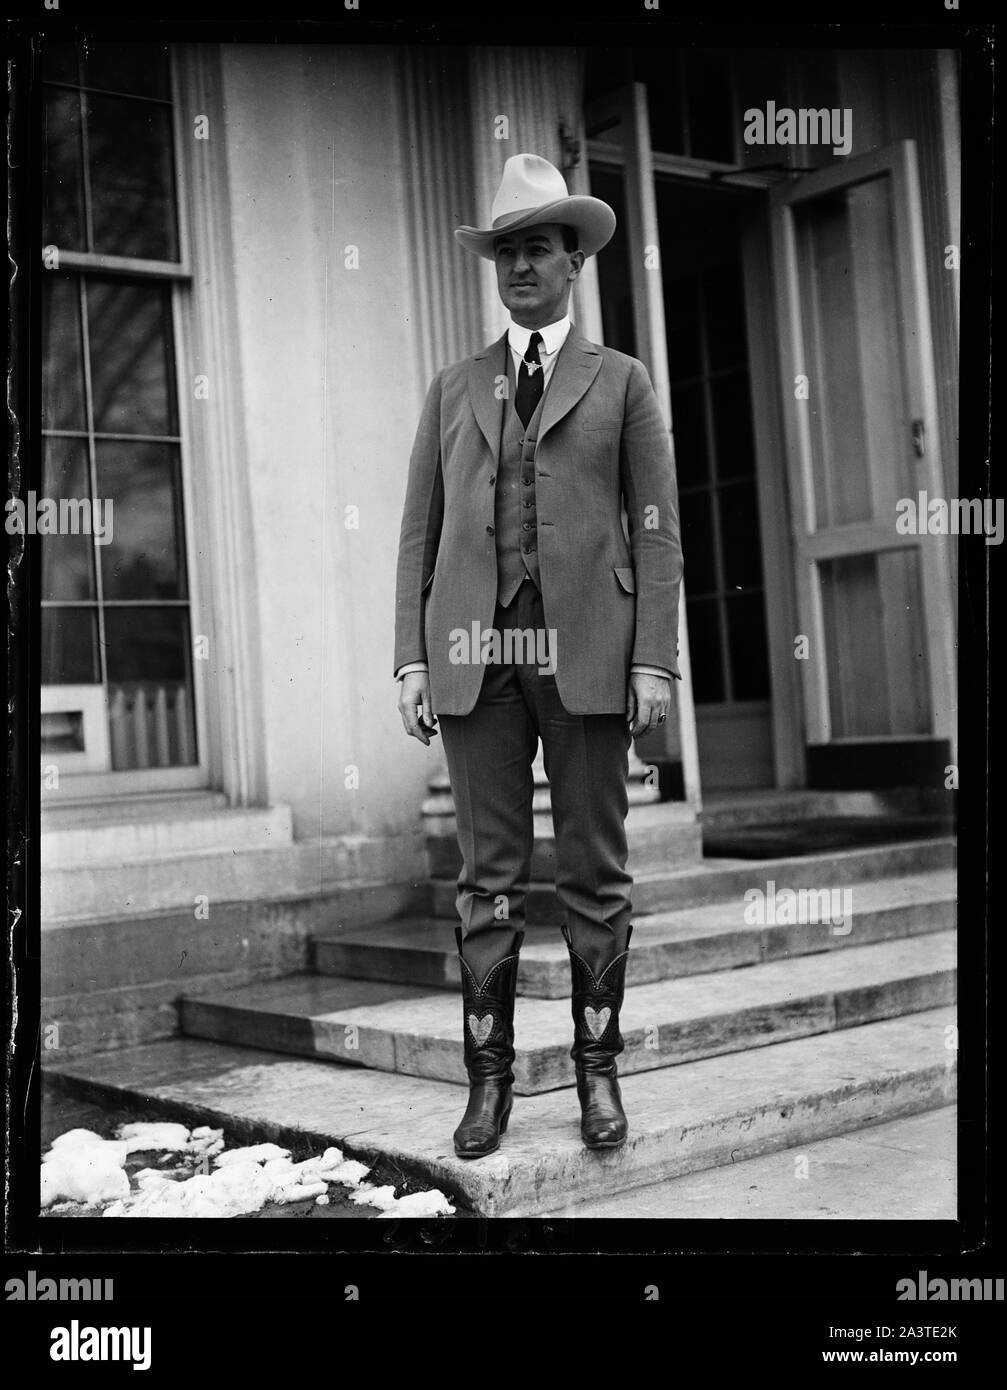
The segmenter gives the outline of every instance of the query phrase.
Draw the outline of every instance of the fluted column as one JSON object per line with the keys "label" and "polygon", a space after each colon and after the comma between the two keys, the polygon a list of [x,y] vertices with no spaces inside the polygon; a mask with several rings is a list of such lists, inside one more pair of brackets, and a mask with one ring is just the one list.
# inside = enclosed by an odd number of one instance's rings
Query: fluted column
{"label": "fluted column", "polygon": [[[578,122],[581,102],[581,61],[575,49],[499,47],[470,48],[468,66],[475,201],[470,222],[488,226],[490,208],[506,159],[523,152],[536,153],[562,168],[564,157],[560,134],[561,125],[573,130]],[[494,269],[488,260],[480,269],[480,309],[486,342],[500,335],[507,324],[507,314],[498,297]]]}
{"label": "fluted column", "polygon": [[483,343],[478,265],[454,240],[454,227],[471,219],[474,196],[471,144],[472,134],[467,108],[467,78],[463,54],[423,46],[399,49],[398,123],[405,193],[405,213],[413,267],[414,329],[425,380],[429,381],[443,366],[476,351]]}

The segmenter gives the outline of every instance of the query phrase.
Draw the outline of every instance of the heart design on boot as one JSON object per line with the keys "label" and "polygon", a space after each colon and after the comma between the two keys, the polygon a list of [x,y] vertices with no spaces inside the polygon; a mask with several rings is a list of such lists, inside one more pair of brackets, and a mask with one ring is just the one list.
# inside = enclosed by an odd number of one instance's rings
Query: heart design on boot
{"label": "heart design on boot", "polygon": [[494,1025],[494,1016],[491,1012],[481,1017],[470,1013],[467,1017],[468,1027],[473,1038],[478,1046],[484,1045],[492,1033]]}
{"label": "heart design on boot", "polygon": [[592,1006],[585,1006],[584,1013],[584,1020],[591,1035],[596,1041],[601,1039],[605,1032],[611,1018],[611,1007],[605,1006],[597,1012]]}

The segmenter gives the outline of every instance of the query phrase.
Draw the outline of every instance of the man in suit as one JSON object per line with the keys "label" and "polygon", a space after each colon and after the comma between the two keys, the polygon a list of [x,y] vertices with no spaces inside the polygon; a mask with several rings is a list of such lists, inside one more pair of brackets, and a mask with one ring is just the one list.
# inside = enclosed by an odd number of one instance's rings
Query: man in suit
{"label": "man in suit", "polygon": [[598,198],[569,195],[560,171],[539,156],[522,153],[507,160],[488,228],[460,227],[454,234],[465,249],[495,262],[499,294],[512,319],[506,335],[470,359],[442,369],[429,390],[411,456],[398,555],[395,673],[401,682],[399,707],[406,732],[428,745],[439,718],[455,805],[462,862],[457,899],[465,1061],[470,1085],[468,1106],[453,1139],[458,1156],[474,1159],[497,1149],[511,1110],[515,991],[533,849],[533,761],[540,738],[550,787],[556,846],[556,888],[567,918],[563,931],[571,960],[575,1063],[583,1140],[590,1148],[615,1148],[628,1134],[615,1060],[623,1048],[620,1024],[632,914],[625,828],[629,740],[665,722],[677,667],[678,606],[682,566],[676,486],[670,441],[646,370],[638,360],[587,341],[569,321],[569,296],[586,260],[612,238],[615,214]]}

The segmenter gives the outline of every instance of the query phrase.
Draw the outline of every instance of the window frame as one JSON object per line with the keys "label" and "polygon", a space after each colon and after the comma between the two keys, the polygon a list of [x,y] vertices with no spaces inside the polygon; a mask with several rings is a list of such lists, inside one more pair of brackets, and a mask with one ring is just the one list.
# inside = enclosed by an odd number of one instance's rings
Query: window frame
{"label": "window frame", "polygon": [[[43,274],[114,277],[140,284],[154,280],[170,284],[173,383],[176,394],[179,461],[191,644],[207,630],[203,600],[205,583],[199,562],[201,551],[194,522],[201,509],[193,462],[195,453],[186,366],[193,361],[191,317],[193,281],[189,193],[184,86],[180,69],[184,60],[177,45],[168,44],[174,206],[180,260],[170,261],[58,249],[58,266],[44,269]],[[206,670],[209,662],[196,660],[190,651],[190,662],[197,761],[186,766],[96,771],[63,771],[58,755],[41,753],[43,804],[76,800],[103,800],[137,793],[199,790],[210,786],[214,751],[210,743],[213,733]],[[59,770],[58,786],[47,787],[46,768],[55,765]],[[63,431],[45,431],[41,439],[62,435]],[[47,694],[63,688],[51,685],[42,687]],[[51,244],[43,245],[43,257]],[[104,684],[107,717],[107,688]]]}

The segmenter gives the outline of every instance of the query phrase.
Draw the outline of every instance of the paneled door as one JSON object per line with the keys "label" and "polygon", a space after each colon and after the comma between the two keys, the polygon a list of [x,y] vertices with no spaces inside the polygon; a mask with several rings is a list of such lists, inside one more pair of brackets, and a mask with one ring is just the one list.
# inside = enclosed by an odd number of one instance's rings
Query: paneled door
{"label": "paneled door", "polygon": [[925,254],[943,254],[943,248],[925,248],[913,141],[905,141],[812,173],[772,191],[772,234],[784,398],[783,407],[800,632],[795,634],[809,746],[947,738],[954,758],[956,700],[953,602],[947,537],[898,529],[906,501],[943,496],[945,488],[939,450]]}

